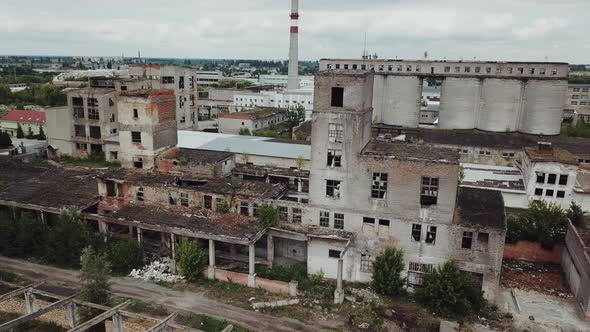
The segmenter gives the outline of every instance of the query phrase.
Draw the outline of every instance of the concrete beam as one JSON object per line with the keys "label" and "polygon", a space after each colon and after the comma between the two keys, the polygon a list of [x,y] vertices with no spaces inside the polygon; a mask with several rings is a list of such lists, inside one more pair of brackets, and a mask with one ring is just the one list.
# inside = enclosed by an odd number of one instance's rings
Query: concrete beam
{"label": "concrete beam", "polygon": [[163,320],[154,326],[150,328],[147,332],[159,332],[164,331],[169,327],[168,322],[174,319],[178,314],[176,311],[168,316]]}
{"label": "concrete beam", "polygon": [[19,295],[23,294],[28,291],[35,287],[37,287],[45,283],[45,281],[39,281],[34,283],[33,283],[18,289],[2,295],[0,295],[0,302]]}
{"label": "concrete beam", "polygon": [[282,238],[299,241],[308,241],[309,238],[306,235],[291,231],[274,228],[270,228],[267,233],[267,235],[271,235],[277,237]]}
{"label": "concrete beam", "polygon": [[80,325],[75,328],[69,330],[68,332],[78,332],[85,331],[109,318],[117,313],[121,309],[128,305],[132,301],[128,300],[110,309],[99,315]]}
{"label": "concrete beam", "polygon": [[256,283],[255,262],[255,248],[254,244],[251,244],[247,247],[249,247],[249,268],[248,283],[248,287],[256,288]]}
{"label": "concrete beam", "polygon": [[14,328],[19,325],[32,320],[44,314],[67,304],[71,302],[73,298],[79,295],[77,292],[76,294],[50,304],[32,313],[22,316],[10,321],[0,325],[0,332],[8,331]]}

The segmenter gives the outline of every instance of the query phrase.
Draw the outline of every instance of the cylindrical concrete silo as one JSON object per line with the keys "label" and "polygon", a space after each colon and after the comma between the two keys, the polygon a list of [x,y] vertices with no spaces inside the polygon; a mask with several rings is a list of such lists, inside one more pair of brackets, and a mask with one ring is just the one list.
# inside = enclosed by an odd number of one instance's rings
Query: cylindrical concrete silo
{"label": "cylindrical concrete silo", "polygon": [[525,92],[526,100],[519,127],[519,131],[530,134],[556,135],[560,133],[560,128],[563,117],[563,110],[565,103],[567,88],[567,81],[563,80],[528,80],[525,84]]}
{"label": "cylindrical concrete silo", "polygon": [[480,105],[482,84],[480,79],[476,78],[453,78],[449,77],[444,79],[442,84],[442,88],[439,117],[439,128],[444,129],[474,129]]}
{"label": "cylindrical concrete silo", "polygon": [[511,132],[517,130],[522,102],[523,90],[523,81],[514,79],[503,79],[487,78],[483,80],[482,93],[482,104],[478,118],[477,128],[484,131],[501,132]]}
{"label": "cylindrical concrete silo", "polygon": [[416,76],[377,75],[376,75],[375,80],[373,94],[373,102],[374,112],[381,115],[374,116],[375,119],[379,117],[384,124],[418,128],[421,96],[422,92],[422,80]]}

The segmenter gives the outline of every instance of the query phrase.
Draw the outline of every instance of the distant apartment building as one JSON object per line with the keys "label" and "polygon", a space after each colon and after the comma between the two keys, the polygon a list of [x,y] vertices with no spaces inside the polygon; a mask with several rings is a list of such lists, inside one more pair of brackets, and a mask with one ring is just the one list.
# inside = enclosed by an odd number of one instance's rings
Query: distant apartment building
{"label": "distant apartment building", "polygon": [[219,84],[219,81],[223,79],[223,73],[220,71],[196,71],[196,75],[197,83],[198,86],[213,86]]}
{"label": "distant apartment building", "polygon": [[42,127],[45,133],[47,132],[46,123],[46,116],[44,111],[18,110],[12,110],[0,119],[0,132],[5,132],[13,137],[17,137],[17,130],[19,126],[22,128],[24,136],[31,133],[34,135],[38,135]]}
{"label": "distant apartment building", "polygon": [[303,106],[307,112],[313,110],[313,102],[314,96],[312,90],[300,89],[293,91],[270,91],[252,92],[246,91],[234,94],[234,100],[233,105],[239,109],[243,108],[260,107],[291,108],[298,106]]}
{"label": "distant apartment building", "polygon": [[573,117],[573,122],[582,121],[590,124],[590,84],[569,84],[568,88],[565,108],[564,115],[566,117]]}
{"label": "distant apartment building", "polygon": [[138,89],[165,89],[174,90],[176,97],[176,117],[178,129],[185,130],[196,130],[198,126],[198,121],[197,117],[198,109],[197,102],[198,98],[197,85],[197,71],[194,69],[177,66],[145,65],[133,65],[129,67],[129,73],[130,79],[116,82],[116,87],[118,91],[126,91]]}
{"label": "distant apartment building", "polygon": [[[288,83],[288,75],[259,75],[259,85],[273,85],[277,86],[286,87]],[[299,86],[303,88],[313,88],[314,84],[314,76],[299,76]]]}
{"label": "distant apartment building", "polygon": [[218,115],[219,127],[219,133],[230,134],[239,134],[241,130],[247,129],[251,133],[254,131],[268,128],[274,125],[277,125],[287,121],[287,112],[285,109],[273,108],[257,108],[253,110],[230,113],[221,113]]}

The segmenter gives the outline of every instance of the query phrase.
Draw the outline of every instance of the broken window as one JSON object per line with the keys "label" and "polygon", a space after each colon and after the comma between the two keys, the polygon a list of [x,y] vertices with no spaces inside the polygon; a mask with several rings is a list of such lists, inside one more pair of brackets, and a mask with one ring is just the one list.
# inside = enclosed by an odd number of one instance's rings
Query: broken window
{"label": "broken window", "polygon": [[559,198],[564,198],[565,196],[565,191],[557,191],[556,197]]}
{"label": "broken window", "polygon": [[180,196],[180,205],[184,207],[188,207],[189,205],[189,198],[188,193],[182,193],[181,191]]}
{"label": "broken window", "polygon": [[470,73],[470,67],[465,67],[464,71],[466,72],[464,73]]}
{"label": "broken window", "polygon": [[133,109],[133,118],[137,119],[139,117],[138,113],[138,109]]}
{"label": "broken window", "polygon": [[541,75],[545,75],[546,73],[546,69],[544,68],[540,68],[539,73]]}
{"label": "broken window", "polygon": [[139,157],[134,157],[133,162],[135,168],[142,169],[143,167],[143,158]]}
{"label": "broken window", "polygon": [[184,89],[185,85],[185,83],[184,76],[180,76],[179,79],[179,89]]}
{"label": "broken window", "polygon": [[432,272],[433,268],[433,264],[426,264],[414,262],[410,262],[408,272],[408,284],[412,286],[419,287],[423,285],[423,277],[425,273]]}
{"label": "broken window", "polygon": [[204,208],[208,209],[212,209],[212,196],[206,195],[204,195],[204,205],[203,203]]}
{"label": "broken window", "polygon": [[117,197],[121,197],[125,196],[123,194],[123,184],[121,183],[116,183]]}
{"label": "broken window", "polygon": [[468,231],[464,231],[463,234],[461,248],[466,249],[471,249],[472,247],[473,236],[473,232]]}
{"label": "broken window", "polygon": [[371,196],[373,198],[383,199],[386,198],[388,178],[388,174],[386,173],[373,173],[373,178]]}
{"label": "broken window", "polygon": [[365,217],[363,217],[363,223],[366,224],[374,225],[375,223],[375,218]]}
{"label": "broken window", "polygon": [[83,102],[83,98],[81,97],[73,97],[72,100],[72,105],[75,106],[84,106]]}
{"label": "broken window", "polygon": [[536,182],[542,184],[546,183],[545,182],[545,173],[538,172],[536,175],[537,175],[537,179]]}
{"label": "broken window", "polygon": [[421,241],[421,231],[422,225],[418,224],[413,224],[412,227],[412,238],[413,240],[418,242]]}
{"label": "broken window", "polygon": [[436,240],[436,235],[437,227],[435,226],[427,226],[427,230],[426,234],[425,243],[434,245]]}
{"label": "broken window", "polygon": [[283,221],[288,221],[288,207],[280,206],[278,208],[279,215],[279,219]]}
{"label": "broken window", "polygon": [[536,196],[542,196],[543,194],[543,189],[541,188],[536,188],[534,194]]}
{"label": "broken window", "polygon": [[545,196],[549,197],[553,197],[554,195],[554,190],[552,189],[547,189],[545,192]]}
{"label": "broken window", "polygon": [[479,248],[484,250],[488,248],[489,237],[489,233],[484,232],[480,232],[478,233],[478,237],[477,239],[478,243],[477,243]]}
{"label": "broken window", "polygon": [[107,197],[114,197],[116,194],[116,187],[115,182],[111,180],[108,180],[104,182],[106,182],[107,192]]}
{"label": "broken window", "polygon": [[363,272],[370,272],[371,262],[371,256],[367,254],[362,254],[361,256],[360,271]]}
{"label": "broken window", "polygon": [[111,123],[116,121],[114,112],[112,115],[111,113],[110,120]]}
{"label": "broken window", "polygon": [[100,139],[101,137],[101,131],[100,127],[96,126],[89,126],[90,137],[96,139]]}
{"label": "broken window", "polygon": [[341,124],[336,124],[330,123],[328,132],[329,142],[336,143],[342,143],[343,139],[343,125]]}
{"label": "broken window", "polygon": [[332,258],[340,258],[341,252],[342,251],[335,250],[331,250],[330,248],[329,253],[329,257]]}
{"label": "broken window", "polygon": [[379,226],[384,226],[389,227],[390,225],[390,220],[383,219],[379,219]]}
{"label": "broken window", "polygon": [[135,131],[131,132],[131,136],[133,144],[134,143],[140,143],[142,142],[141,133],[142,132],[138,132]]}
{"label": "broken window", "polygon": [[330,167],[341,167],[341,160],[342,150],[328,149],[327,162],[327,166]]}
{"label": "broken window", "polygon": [[460,66],[455,66],[454,70],[456,74],[457,73],[460,73],[460,68],[461,70]]}
{"label": "broken window", "polygon": [[116,151],[111,151],[110,154],[110,159],[113,160],[117,160],[118,158],[118,152]]}
{"label": "broken window", "polygon": [[85,115],[84,114],[84,108],[82,107],[73,107],[73,114],[74,118],[79,119],[83,119]]}
{"label": "broken window", "polygon": [[177,193],[175,192],[169,192],[169,204],[172,205],[176,205],[177,203]]}
{"label": "broken window", "polygon": [[253,216],[258,217],[259,205],[260,204],[254,203],[253,204]]}
{"label": "broken window", "polygon": [[89,98],[88,97],[87,102],[88,107],[98,107],[98,99],[94,98]]}
{"label": "broken window", "polygon": [[87,151],[88,148],[86,143],[76,143],[76,149],[80,151]]}
{"label": "broken window", "polygon": [[300,224],[302,221],[302,210],[299,208],[293,208],[292,211],[293,215],[292,218],[292,222],[295,223]]}
{"label": "broken window", "polygon": [[139,201],[144,201],[144,188],[142,187],[138,187],[136,191],[136,200]]}
{"label": "broken window", "polygon": [[86,137],[86,127],[83,125],[76,125],[74,126],[75,132],[75,136],[78,137]]}
{"label": "broken window", "polygon": [[249,202],[245,201],[241,201],[240,204],[240,214],[242,215],[249,216]]}
{"label": "broken window", "polygon": [[162,76],[162,83],[165,84],[174,84],[174,77],[172,76]]}
{"label": "broken window", "polygon": [[339,199],[340,197],[340,187],[341,181],[333,180],[326,180],[326,196],[329,197]]}
{"label": "broken window", "polygon": [[344,88],[342,87],[332,87],[331,106],[334,107],[343,107]]}
{"label": "broken window", "polygon": [[422,206],[436,205],[437,203],[438,189],[439,179],[432,177],[422,177],[421,194],[420,201]]}
{"label": "broken window", "polygon": [[330,215],[331,214],[327,211],[320,211],[320,226],[323,227],[329,227]]}
{"label": "broken window", "polygon": [[567,185],[568,179],[568,175],[560,175],[559,180],[559,185]]}
{"label": "broken window", "polygon": [[88,111],[88,119],[94,120],[98,120],[100,119],[99,114],[99,110],[95,108],[89,108]]}
{"label": "broken window", "polygon": [[446,73],[450,73],[450,66],[445,66],[444,69],[445,74]]}
{"label": "broken window", "polygon": [[517,69],[517,70],[519,74],[523,74],[524,72],[524,68],[520,67]]}
{"label": "broken window", "polygon": [[334,213],[334,228],[337,229],[344,229],[344,214],[338,213]]}
{"label": "broken window", "polygon": [[547,184],[556,184],[557,175],[555,174],[548,174]]}

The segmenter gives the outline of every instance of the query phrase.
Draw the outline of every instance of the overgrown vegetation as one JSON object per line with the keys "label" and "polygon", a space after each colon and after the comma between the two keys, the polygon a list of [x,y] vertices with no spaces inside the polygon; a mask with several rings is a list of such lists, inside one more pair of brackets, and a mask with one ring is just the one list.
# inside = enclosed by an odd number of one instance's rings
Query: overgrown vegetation
{"label": "overgrown vegetation", "polygon": [[244,127],[241,127],[239,131],[239,135],[251,136],[251,133],[249,129]]}
{"label": "overgrown vegetation", "polygon": [[353,327],[368,331],[380,331],[383,325],[384,321],[384,309],[383,305],[373,300],[371,303],[365,305],[361,305],[354,310],[351,314],[349,320],[349,324]]}
{"label": "overgrown vegetation", "polygon": [[571,124],[566,124],[562,125],[561,130],[561,134],[566,136],[573,137],[579,137],[590,138],[590,125],[585,123],[582,121],[577,121],[579,122],[575,125]]}
{"label": "overgrown vegetation", "polygon": [[217,332],[221,331],[229,325],[231,324],[235,327],[231,331],[244,332],[248,332],[248,330],[227,321],[214,318],[204,315],[195,314],[191,314],[187,316],[182,316],[177,319],[178,322],[183,325],[192,327],[201,331],[210,332]]}
{"label": "overgrown vegetation", "polygon": [[307,273],[305,265],[299,264],[288,266],[276,265],[270,268],[263,266],[259,267],[256,272],[258,277],[269,279],[282,281],[286,282],[295,281],[301,282],[307,279]]}
{"label": "overgrown vegetation", "polygon": [[116,163],[107,162],[104,153],[92,153],[86,158],[82,158],[66,156],[61,160],[66,164],[75,166],[92,167],[97,167],[101,168],[106,167],[116,168],[120,167],[120,164]]}
{"label": "overgrown vegetation", "polygon": [[382,254],[376,257],[372,265],[372,270],[373,274],[372,285],[376,291],[382,294],[391,296],[398,295],[404,292],[405,281],[402,277],[401,274],[404,269],[404,254],[402,250],[391,247],[387,247]]}
{"label": "overgrown vegetation", "polygon": [[585,228],[586,224],[585,219],[588,214],[588,212],[583,210],[581,206],[574,201],[572,201],[570,207],[567,212],[567,216],[575,227]]}
{"label": "overgrown vegetation", "polygon": [[23,109],[24,106],[33,104],[43,106],[65,106],[67,102],[66,94],[60,88],[48,83],[43,84],[30,84],[28,88],[22,91],[12,92],[7,85],[0,85],[0,104],[11,105],[18,109]]}
{"label": "overgrown vegetation", "polygon": [[144,261],[144,253],[142,245],[133,239],[123,239],[121,240],[112,240],[107,242],[106,249],[106,253],[112,269],[113,274],[118,275],[128,275],[132,269],[143,267]]}
{"label": "overgrown vegetation", "polygon": [[511,243],[515,243],[520,240],[526,240],[540,243],[542,247],[551,250],[557,243],[563,243],[567,229],[567,216],[565,211],[559,206],[553,203],[549,203],[544,201],[534,201],[529,204],[528,209],[517,215],[508,216],[508,226],[506,238],[506,242]]}
{"label": "overgrown vegetation", "polygon": [[305,109],[302,105],[298,104],[296,106],[289,108],[288,112],[287,113],[287,124],[290,129],[292,129],[288,132],[290,137],[291,130],[305,120]]}
{"label": "overgrown vegetation", "polygon": [[438,268],[436,268],[431,272],[426,273],[423,278],[423,287],[416,289],[415,296],[417,301],[438,315],[450,318],[463,318],[478,314],[484,309],[486,303],[483,297],[483,291],[474,276],[460,270],[456,262],[450,261]]}
{"label": "overgrown vegetation", "polygon": [[200,274],[204,269],[206,264],[205,256],[201,248],[194,242],[183,237],[181,239],[177,249],[176,260],[179,265],[181,275],[188,281],[194,282],[199,278]]}
{"label": "overgrown vegetation", "polygon": [[265,227],[273,227],[277,225],[279,221],[279,217],[278,208],[276,208],[271,205],[265,203],[258,208],[257,215],[260,223]]}
{"label": "overgrown vegetation", "polygon": [[220,80],[217,85],[217,87],[222,88],[227,88],[244,89],[250,87],[254,85],[252,82],[245,80]]}
{"label": "overgrown vegetation", "polygon": [[[111,272],[111,265],[107,258],[106,254],[97,252],[90,246],[84,248],[80,261],[81,262],[80,277],[80,281],[81,287],[80,298],[87,302],[104,305],[109,305],[111,298],[109,276]],[[85,307],[81,307],[79,311],[80,315],[82,321],[87,321],[101,312],[96,309]]]}
{"label": "overgrown vegetation", "polygon": [[[41,332],[59,332],[66,331],[66,329],[60,326],[55,323],[50,322],[46,322],[38,320],[33,320],[21,324],[18,326],[18,330],[14,331]],[[16,313],[0,311],[0,324],[5,323],[20,317],[22,315]]]}
{"label": "overgrown vegetation", "polygon": [[12,140],[9,134],[5,132],[0,132],[0,148],[7,148],[12,147]]}
{"label": "overgrown vegetation", "polygon": [[253,131],[252,135],[261,137],[278,138],[289,139],[292,137],[291,136],[290,132],[286,131],[279,131],[274,129],[268,128],[270,129],[262,129]]}
{"label": "overgrown vegetation", "polygon": [[222,214],[226,214],[230,212],[230,208],[228,204],[225,200],[222,201],[216,204],[216,209],[217,213]]}

